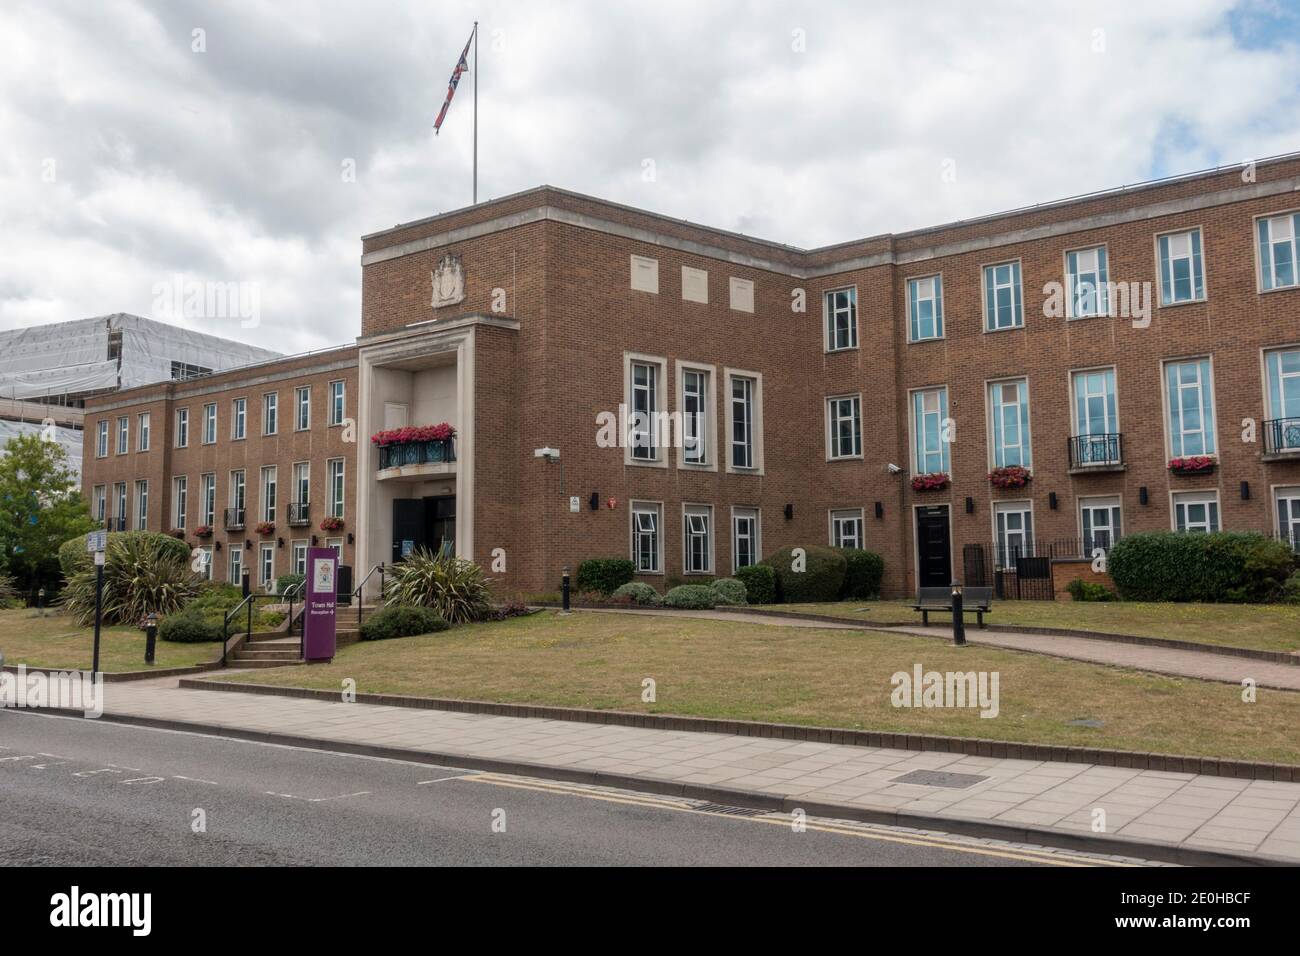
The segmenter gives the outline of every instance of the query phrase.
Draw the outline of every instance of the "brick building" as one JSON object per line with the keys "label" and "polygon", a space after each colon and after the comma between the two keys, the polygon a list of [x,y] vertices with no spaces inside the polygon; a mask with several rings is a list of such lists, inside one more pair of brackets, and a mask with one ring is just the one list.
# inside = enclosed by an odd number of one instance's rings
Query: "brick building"
{"label": "brick building", "polygon": [[[508,590],[555,590],[561,567],[594,556],[632,556],[648,582],[722,573],[790,543],[865,546],[885,556],[887,593],[961,577],[973,583],[1034,555],[1087,553],[1132,530],[1248,529],[1295,535],[1300,522],[1300,161],[1294,155],[932,228],[807,251],[692,224],[546,186],[363,237],[361,333],[354,347],[88,403],[85,492],[146,479],[170,488],[176,477],[244,470],[248,476],[310,460],[314,509],[328,456],[344,461],[343,514],[356,543],[343,553],[360,573],[414,545],[450,541]],[[330,432],[228,443],[184,457],[169,433],[161,455],[95,456],[99,429],[148,410],[174,430],[177,408],[215,402],[225,429],[233,399],[247,394],[252,424],[272,376],[285,402],[298,381],[343,382],[358,441],[334,445]],[[367,439],[377,430],[447,421],[458,429],[453,450],[377,448]],[[174,501],[145,518],[152,529],[175,525]],[[1010,488],[989,480],[995,469],[1009,469]],[[1175,458],[1200,471],[1171,470]]]}

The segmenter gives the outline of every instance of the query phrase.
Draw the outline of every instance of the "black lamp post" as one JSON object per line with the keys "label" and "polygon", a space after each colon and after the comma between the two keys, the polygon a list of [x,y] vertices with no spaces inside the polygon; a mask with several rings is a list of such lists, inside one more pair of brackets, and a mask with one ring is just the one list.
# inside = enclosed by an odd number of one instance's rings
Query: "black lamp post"
{"label": "black lamp post", "polygon": [[955,646],[966,646],[963,610],[963,591],[961,583],[954,578],[951,585],[953,641]]}
{"label": "black lamp post", "polygon": [[155,658],[158,617],[157,612],[151,612],[142,620],[141,625],[145,632],[146,639],[145,652],[145,664],[154,664]]}
{"label": "black lamp post", "polygon": [[562,570],[562,613],[570,613],[570,567],[566,564]]}

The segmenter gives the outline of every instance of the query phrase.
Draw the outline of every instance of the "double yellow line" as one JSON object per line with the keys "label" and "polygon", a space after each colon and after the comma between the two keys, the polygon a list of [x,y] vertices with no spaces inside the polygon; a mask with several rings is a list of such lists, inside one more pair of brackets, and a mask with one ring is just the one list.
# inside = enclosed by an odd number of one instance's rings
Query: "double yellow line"
{"label": "double yellow line", "polygon": [[[1136,864],[1090,857],[1081,857],[1063,853],[1048,853],[1027,849],[986,847],[924,835],[914,835],[875,828],[868,825],[851,827],[827,823],[805,822],[806,829],[869,840],[939,849],[988,857],[1066,867],[1130,867]],[[770,813],[760,816],[729,816],[699,809],[679,802],[633,793],[614,793],[556,782],[518,778],[487,772],[463,776],[457,779],[516,789],[579,797],[610,803],[674,811],[789,828],[791,823],[790,815]]]}

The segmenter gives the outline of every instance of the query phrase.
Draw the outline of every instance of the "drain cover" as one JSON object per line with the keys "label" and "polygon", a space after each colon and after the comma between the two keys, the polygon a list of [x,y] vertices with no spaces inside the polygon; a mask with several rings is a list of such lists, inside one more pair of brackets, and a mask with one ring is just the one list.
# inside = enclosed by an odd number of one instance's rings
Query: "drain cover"
{"label": "drain cover", "polygon": [[892,782],[897,783],[960,789],[969,787],[989,778],[983,775],[941,771],[923,770],[915,770],[896,778]]}
{"label": "drain cover", "polygon": [[756,816],[769,812],[764,810],[724,805],[713,803],[705,803],[692,808],[698,811],[723,815],[747,817]]}

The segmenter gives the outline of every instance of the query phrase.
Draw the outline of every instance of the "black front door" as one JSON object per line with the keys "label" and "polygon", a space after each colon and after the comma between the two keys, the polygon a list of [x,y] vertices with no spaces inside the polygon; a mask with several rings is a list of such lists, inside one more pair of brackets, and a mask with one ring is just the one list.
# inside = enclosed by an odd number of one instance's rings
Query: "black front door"
{"label": "black front door", "polygon": [[424,499],[427,526],[426,533],[429,548],[436,553],[444,548],[451,554],[455,554],[455,544],[456,500],[455,496],[441,496]]}
{"label": "black front door", "polygon": [[394,499],[393,504],[393,527],[392,560],[397,563],[418,546],[428,548],[425,499]]}
{"label": "black front door", "polygon": [[947,506],[932,506],[917,509],[916,535],[918,554],[919,587],[947,587],[951,582],[949,511]]}

